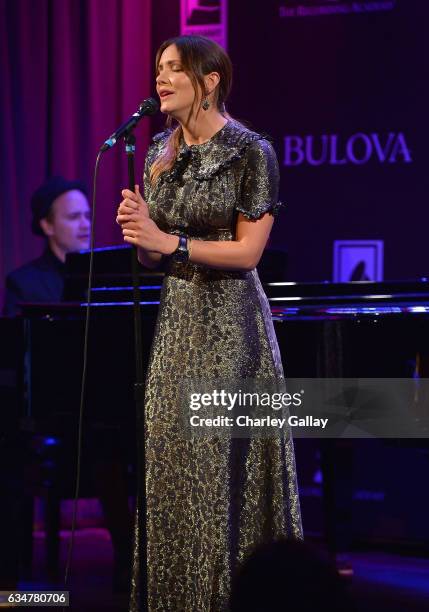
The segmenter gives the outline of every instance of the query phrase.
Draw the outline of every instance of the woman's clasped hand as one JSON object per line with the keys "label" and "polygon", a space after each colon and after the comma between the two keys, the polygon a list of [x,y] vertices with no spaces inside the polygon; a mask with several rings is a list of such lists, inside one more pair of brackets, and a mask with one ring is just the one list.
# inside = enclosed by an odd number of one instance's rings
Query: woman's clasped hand
{"label": "woman's clasped hand", "polygon": [[155,222],[150,218],[149,214],[148,205],[143,198],[138,185],[135,185],[135,193],[128,189],[124,189],[122,192],[123,199],[118,208],[116,221],[121,227],[124,240],[126,242],[148,251],[164,254],[171,249],[166,240],[167,236],[166,233],[159,229]]}

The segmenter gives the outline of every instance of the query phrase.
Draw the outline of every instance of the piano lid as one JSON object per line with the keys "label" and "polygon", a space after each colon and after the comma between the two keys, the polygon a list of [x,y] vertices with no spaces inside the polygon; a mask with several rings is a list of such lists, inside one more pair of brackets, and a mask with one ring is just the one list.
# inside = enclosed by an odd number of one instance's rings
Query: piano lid
{"label": "piano lid", "polygon": [[429,282],[425,279],[420,280],[388,281],[383,282],[375,281],[353,281],[345,283],[336,283],[327,281],[319,282],[271,282],[264,285],[265,290],[270,301],[273,306],[278,304],[302,306],[304,305],[357,303],[362,305],[366,304],[398,302],[429,302]]}

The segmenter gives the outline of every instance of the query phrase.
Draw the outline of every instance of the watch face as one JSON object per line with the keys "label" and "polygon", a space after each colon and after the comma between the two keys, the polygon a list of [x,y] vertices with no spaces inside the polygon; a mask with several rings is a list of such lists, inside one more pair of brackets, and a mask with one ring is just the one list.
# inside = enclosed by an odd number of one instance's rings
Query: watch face
{"label": "watch face", "polygon": [[188,252],[186,249],[182,249],[180,248],[176,251],[175,256],[175,260],[181,262],[186,262],[188,259]]}
{"label": "watch face", "polygon": [[179,262],[185,262],[187,261],[189,257],[189,253],[187,247],[187,238],[184,236],[180,236],[179,240],[179,244],[174,254],[174,259]]}

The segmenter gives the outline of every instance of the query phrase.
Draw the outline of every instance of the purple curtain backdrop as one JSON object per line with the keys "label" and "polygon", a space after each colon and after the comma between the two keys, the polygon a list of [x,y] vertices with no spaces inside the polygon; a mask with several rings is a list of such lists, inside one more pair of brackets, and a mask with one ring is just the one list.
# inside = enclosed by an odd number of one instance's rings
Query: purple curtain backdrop
{"label": "purple curtain backdrop", "polygon": [[[37,256],[43,247],[41,239],[32,235],[30,228],[30,200],[32,193],[49,175],[61,174],[70,179],[82,178],[91,194],[94,163],[99,146],[122,122],[138,108],[139,102],[153,93],[153,59],[151,55],[151,0],[0,0],[0,52],[1,72],[0,105],[1,158],[0,249],[0,299],[6,273]],[[116,208],[121,198],[120,192],[127,182],[125,156],[122,143],[105,154],[100,167],[98,186],[96,236],[96,246],[123,243],[114,220]],[[137,141],[136,174],[141,178],[145,152],[149,141],[149,121],[144,119],[136,130]]]}

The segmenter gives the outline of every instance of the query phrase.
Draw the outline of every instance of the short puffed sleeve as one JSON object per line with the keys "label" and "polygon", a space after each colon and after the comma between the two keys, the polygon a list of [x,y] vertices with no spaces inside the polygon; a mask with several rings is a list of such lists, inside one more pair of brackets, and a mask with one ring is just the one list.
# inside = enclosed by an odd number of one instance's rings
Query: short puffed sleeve
{"label": "short puffed sleeve", "polygon": [[244,161],[244,171],[241,192],[241,197],[234,208],[250,219],[257,219],[267,212],[276,215],[282,204],[278,201],[279,189],[279,167],[277,157],[273,147],[269,141],[265,139],[258,139],[251,143],[246,149]]}

